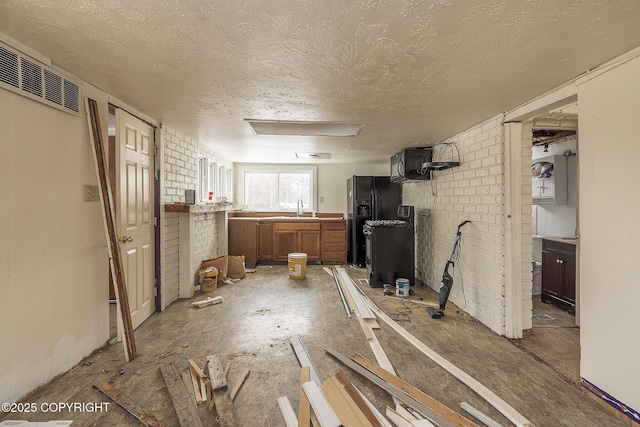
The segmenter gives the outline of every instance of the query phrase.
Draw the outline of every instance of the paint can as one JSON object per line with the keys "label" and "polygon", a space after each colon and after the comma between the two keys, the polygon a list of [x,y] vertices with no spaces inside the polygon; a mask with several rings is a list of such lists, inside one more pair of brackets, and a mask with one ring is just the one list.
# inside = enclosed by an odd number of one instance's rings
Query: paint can
{"label": "paint can", "polygon": [[408,279],[403,278],[399,278],[397,279],[396,280],[396,295],[398,296],[407,297],[409,296],[410,284]]}
{"label": "paint can", "polygon": [[288,253],[288,263],[289,277],[292,279],[305,279],[306,273],[307,253]]}
{"label": "paint can", "polygon": [[217,284],[218,270],[212,266],[201,272],[201,276],[203,274],[205,275],[201,281],[201,292],[211,292],[217,289]]}

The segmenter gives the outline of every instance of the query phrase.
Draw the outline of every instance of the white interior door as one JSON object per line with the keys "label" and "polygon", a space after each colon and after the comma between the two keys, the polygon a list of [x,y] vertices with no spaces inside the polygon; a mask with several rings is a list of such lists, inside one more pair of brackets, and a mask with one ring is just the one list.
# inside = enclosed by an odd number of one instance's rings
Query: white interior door
{"label": "white interior door", "polygon": [[154,296],[154,268],[153,175],[154,129],[140,120],[120,109],[116,109],[116,159],[118,167],[116,174],[116,184],[118,193],[117,210],[118,235],[120,239],[122,257],[133,327],[136,328],[155,311]]}

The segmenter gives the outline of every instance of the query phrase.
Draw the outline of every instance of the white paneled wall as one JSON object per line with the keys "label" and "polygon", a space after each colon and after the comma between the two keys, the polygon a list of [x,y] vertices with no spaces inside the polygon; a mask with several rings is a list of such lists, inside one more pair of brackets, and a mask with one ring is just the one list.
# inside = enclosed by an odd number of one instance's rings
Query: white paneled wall
{"label": "white paneled wall", "polygon": [[[59,374],[66,371],[109,339],[108,260],[100,202],[83,202],[83,184],[97,185],[97,180],[85,114],[76,117],[4,90],[0,88],[0,150],[0,262],[0,402],[12,402]],[[101,122],[107,123],[107,95],[85,84],[82,93],[97,100],[100,106]],[[103,130],[103,139],[107,139],[106,126]]]}

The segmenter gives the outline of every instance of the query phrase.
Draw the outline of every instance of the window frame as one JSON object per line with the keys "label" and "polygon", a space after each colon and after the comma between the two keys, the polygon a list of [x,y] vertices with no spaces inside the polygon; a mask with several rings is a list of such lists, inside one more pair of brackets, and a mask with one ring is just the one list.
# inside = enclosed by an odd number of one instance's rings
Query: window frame
{"label": "window frame", "polygon": [[[267,173],[283,173],[302,172],[310,174],[310,194],[311,206],[304,206],[304,212],[317,211],[317,166],[313,165],[286,165],[282,164],[272,165],[259,165],[246,164],[242,165],[236,165],[237,177],[237,188],[236,197],[239,204],[248,204],[245,198],[245,177],[246,173],[266,172]],[[285,209],[287,208],[274,208],[270,209],[256,209],[256,211],[263,212],[296,212],[295,208]]]}

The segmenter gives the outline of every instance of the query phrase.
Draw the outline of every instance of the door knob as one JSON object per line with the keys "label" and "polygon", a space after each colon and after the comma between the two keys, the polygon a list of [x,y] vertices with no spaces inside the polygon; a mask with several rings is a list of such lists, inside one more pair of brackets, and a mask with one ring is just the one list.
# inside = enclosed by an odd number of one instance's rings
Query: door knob
{"label": "door knob", "polygon": [[132,242],[133,240],[134,239],[130,236],[122,236],[121,238],[121,242],[123,243]]}

